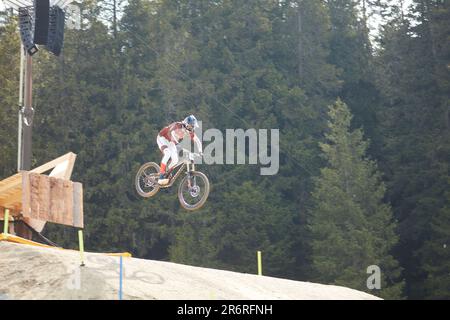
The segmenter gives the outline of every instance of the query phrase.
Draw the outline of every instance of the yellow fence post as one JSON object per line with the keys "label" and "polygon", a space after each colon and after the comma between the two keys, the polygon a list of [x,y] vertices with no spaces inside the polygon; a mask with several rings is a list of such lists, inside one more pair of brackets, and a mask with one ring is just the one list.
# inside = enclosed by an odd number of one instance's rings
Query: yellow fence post
{"label": "yellow fence post", "polygon": [[9,209],[5,209],[4,218],[4,232],[2,232],[6,235],[8,234],[9,228]]}
{"label": "yellow fence post", "polygon": [[262,275],[262,266],[261,251],[257,251],[257,255],[258,271],[258,275]]}
{"label": "yellow fence post", "polygon": [[79,242],[79,246],[81,262],[81,266],[84,266],[84,249],[83,234],[82,230],[79,230],[78,233]]}

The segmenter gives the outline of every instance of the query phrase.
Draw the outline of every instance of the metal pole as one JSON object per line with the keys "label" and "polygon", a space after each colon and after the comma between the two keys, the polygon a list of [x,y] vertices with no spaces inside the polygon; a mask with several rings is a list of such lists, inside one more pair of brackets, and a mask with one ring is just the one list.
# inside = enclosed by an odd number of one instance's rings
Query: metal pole
{"label": "metal pole", "polygon": [[24,47],[22,43],[21,42],[20,49],[20,71],[19,94],[19,106],[20,108],[18,114],[18,148],[17,165],[17,169],[19,172],[22,168],[22,123],[23,119],[22,115],[23,101],[23,93],[24,71]]}
{"label": "metal pole", "polygon": [[123,258],[124,257],[120,256],[120,268],[119,291],[119,300],[122,300],[123,282]]}
{"label": "metal pole", "polygon": [[9,209],[5,209],[4,214],[4,232],[2,232],[6,235],[8,234],[9,228]]}
{"label": "metal pole", "polygon": [[261,251],[257,251],[257,259],[258,271],[258,275],[262,276],[262,264]]}
{"label": "metal pole", "polygon": [[32,97],[32,57],[26,52],[26,66],[25,70],[24,99],[25,101],[23,119],[23,134],[22,165],[21,170],[31,170],[32,144],[32,122],[33,118]]}
{"label": "metal pole", "polygon": [[84,266],[84,247],[83,234],[82,230],[78,230],[79,243],[80,259],[81,261],[80,266]]}

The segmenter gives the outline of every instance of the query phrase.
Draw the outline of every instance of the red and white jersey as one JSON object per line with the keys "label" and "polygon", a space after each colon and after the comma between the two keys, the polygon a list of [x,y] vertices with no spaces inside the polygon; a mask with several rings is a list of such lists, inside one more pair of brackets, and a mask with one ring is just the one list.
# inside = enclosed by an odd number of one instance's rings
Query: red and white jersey
{"label": "red and white jersey", "polygon": [[183,123],[179,122],[175,122],[163,128],[159,133],[159,135],[176,144],[180,143],[182,141],[186,134],[189,134],[190,138],[194,141],[195,134],[194,132],[190,132],[184,127]]}

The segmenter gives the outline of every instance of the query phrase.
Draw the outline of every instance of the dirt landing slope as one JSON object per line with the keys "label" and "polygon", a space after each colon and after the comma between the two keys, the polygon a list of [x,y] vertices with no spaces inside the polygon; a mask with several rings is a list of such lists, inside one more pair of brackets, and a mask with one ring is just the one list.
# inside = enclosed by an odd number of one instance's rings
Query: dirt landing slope
{"label": "dirt landing slope", "polygon": [[[123,299],[200,299],[204,300],[215,299],[289,299],[379,299],[366,293],[342,287],[287,280],[269,277],[182,265],[173,263],[132,258],[123,258],[124,272]],[[119,281],[119,258],[96,253],[85,253],[86,266],[79,267],[80,255],[75,251],[42,248],[5,242],[0,243],[0,299],[118,299]]]}

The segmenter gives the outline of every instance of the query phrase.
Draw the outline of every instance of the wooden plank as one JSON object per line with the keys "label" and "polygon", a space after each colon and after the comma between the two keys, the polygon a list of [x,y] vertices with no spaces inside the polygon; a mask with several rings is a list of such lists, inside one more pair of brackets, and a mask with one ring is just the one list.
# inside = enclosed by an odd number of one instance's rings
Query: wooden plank
{"label": "wooden plank", "polygon": [[7,207],[5,208],[10,208],[14,206],[14,204],[21,203],[22,199],[22,193],[20,189],[19,190],[16,194],[15,194],[5,199],[0,199],[0,206]]}
{"label": "wooden plank", "polygon": [[41,174],[51,169],[56,167],[59,164],[67,160],[69,160],[69,164],[72,163],[72,167],[73,167],[73,163],[71,159],[75,156],[76,156],[74,153],[70,152],[66,154],[42,165],[30,171],[32,172]]}
{"label": "wooden plank", "polygon": [[76,154],[72,153],[70,153],[68,161],[69,161],[68,167],[66,168],[66,172],[64,177],[63,178],[63,179],[70,180],[73,170],[75,161],[76,159]]}
{"label": "wooden plank", "polygon": [[16,195],[5,198],[0,199],[0,206],[6,207],[10,209],[13,207],[17,206],[17,204],[20,208],[22,204],[22,197],[21,192],[20,192],[16,194]]}
{"label": "wooden plank", "polygon": [[51,222],[79,227],[83,228],[83,205],[82,184],[66,180],[29,172],[22,172],[22,178],[21,195],[14,199],[8,199],[9,204],[15,202],[16,210],[18,213],[22,208],[23,220],[39,232],[41,232],[46,222]]}
{"label": "wooden plank", "polygon": [[31,199],[30,192],[31,192],[29,176],[29,172],[24,171],[23,173],[22,171],[22,210],[23,214],[25,217],[30,215],[30,209],[31,211],[30,203]]}
{"label": "wooden plank", "polygon": [[17,187],[20,187],[22,177],[20,172],[16,174],[5,179],[1,181],[0,182],[0,194],[9,189]]}
{"label": "wooden plank", "polygon": [[48,220],[46,221],[56,221],[57,217],[57,200],[56,196],[57,180],[53,178],[49,178],[50,182],[50,192],[51,196],[50,205],[50,209],[48,215]]}
{"label": "wooden plank", "polygon": [[74,198],[73,205],[73,225],[76,227],[80,228],[84,228],[83,213],[83,193],[82,184],[74,181],[73,186],[73,200]]}
{"label": "wooden plank", "polygon": [[39,205],[40,207],[39,199],[39,184],[40,182],[39,175],[31,173],[29,177],[30,177],[30,208],[31,208],[29,217],[33,218],[37,218],[39,213]]}
{"label": "wooden plank", "polygon": [[19,190],[21,190],[21,181],[19,184],[8,189],[4,191],[0,194],[0,197],[6,197],[12,195],[13,195]]}
{"label": "wooden plank", "polygon": [[22,207],[22,202],[18,203],[17,203],[12,206],[15,208],[11,209],[13,213],[14,214],[18,216],[21,215]]}
{"label": "wooden plank", "polygon": [[63,183],[64,200],[63,217],[64,224],[69,225],[73,225],[73,183],[70,181],[65,180]]}
{"label": "wooden plank", "polygon": [[0,180],[0,186],[2,186],[11,182],[12,181],[19,179],[20,179],[21,175],[22,170],[21,172],[20,170],[20,172],[16,173],[13,175],[3,179],[4,180]]}
{"label": "wooden plank", "polygon": [[41,233],[46,223],[46,221],[34,219],[32,218],[24,218],[24,221],[31,227],[36,231]]}
{"label": "wooden plank", "polygon": [[70,180],[71,175],[73,170],[74,164],[76,157],[75,153],[70,153],[67,158],[67,159],[60,163],[50,172],[49,176],[59,178],[66,180]]}
{"label": "wooden plank", "polygon": [[21,177],[20,173],[18,173],[5,179],[0,181],[0,192],[2,192],[10,188],[18,183],[20,183],[21,179]]}
{"label": "wooden plank", "polygon": [[[30,210],[35,210],[35,213],[38,218],[44,213],[50,210],[41,207],[51,204],[45,199],[49,199],[49,190],[46,191],[46,180],[44,179],[40,180],[40,182],[33,180],[32,184],[33,188],[41,188],[38,194],[42,197],[37,201],[31,199],[31,180],[25,180],[27,181],[24,185],[23,172],[27,171],[22,171],[14,175],[0,181],[0,205],[10,208],[20,209],[21,207],[27,211],[27,216],[32,214]],[[64,179],[69,180],[71,175],[76,157],[76,154],[70,152],[64,155],[30,171],[32,173],[42,173],[56,167],[60,164],[59,171],[55,173],[55,175]],[[21,191],[25,188],[30,188],[29,192],[25,194]],[[31,203],[35,204],[33,208],[31,207]]]}
{"label": "wooden plank", "polygon": [[14,197],[18,195],[16,194],[21,194],[21,188],[18,189],[14,191],[16,192],[6,194],[2,194],[0,197],[0,202],[4,201],[3,202],[7,201],[12,197]]}
{"label": "wooden plank", "polygon": [[64,223],[64,208],[65,204],[64,191],[64,181],[61,179],[57,179],[57,187],[56,191],[57,203],[57,221],[61,223]]}
{"label": "wooden plank", "polygon": [[39,175],[39,205],[38,212],[36,212],[37,216],[33,217],[36,219],[41,220],[47,220],[49,210],[50,206],[50,182],[48,177],[44,175]]}

